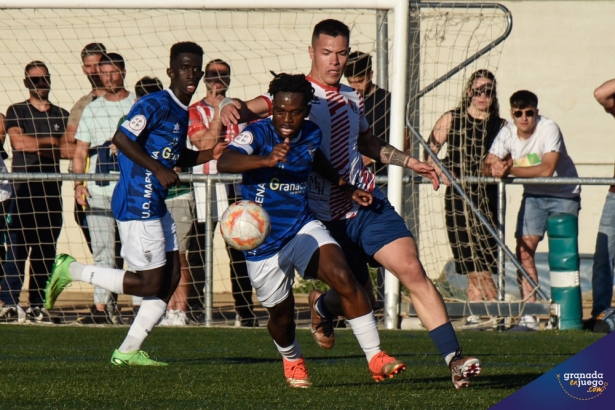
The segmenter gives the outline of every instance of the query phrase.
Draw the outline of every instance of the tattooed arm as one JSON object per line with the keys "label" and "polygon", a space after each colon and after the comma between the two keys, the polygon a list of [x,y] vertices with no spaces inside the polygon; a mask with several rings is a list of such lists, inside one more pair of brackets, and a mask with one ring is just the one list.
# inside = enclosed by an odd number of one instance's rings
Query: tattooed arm
{"label": "tattooed arm", "polygon": [[396,165],[401,167],[410,169],[419,174],[431,180],[434,190],[439,189],[439,179],[435,170],[432,166],[413,157],[397,149],[383,140],[376,137],[369,131],[360,134],[358,140],[358,147],[361,154],[373,159],[378,159],[384,164]]}

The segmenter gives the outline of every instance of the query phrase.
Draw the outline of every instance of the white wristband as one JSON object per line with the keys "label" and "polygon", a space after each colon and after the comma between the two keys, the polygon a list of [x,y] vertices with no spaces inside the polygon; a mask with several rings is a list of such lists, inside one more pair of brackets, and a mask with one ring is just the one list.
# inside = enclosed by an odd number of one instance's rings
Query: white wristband
{"label": "white wristband", "polygon": [[226,106],[232,104],[233,104],[233,99],[229,97],[225,97],[224,99],[220,101],[219,106],[219,110],[221,110]]}

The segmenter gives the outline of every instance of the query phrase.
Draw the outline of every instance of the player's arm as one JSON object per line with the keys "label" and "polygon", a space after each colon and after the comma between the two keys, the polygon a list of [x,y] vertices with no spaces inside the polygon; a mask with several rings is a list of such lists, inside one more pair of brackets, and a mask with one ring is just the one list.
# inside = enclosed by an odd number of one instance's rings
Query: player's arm
{"label": "player's arm", "polygon": [[373,199],[371,194],[355,186],[348,183],[342,178],[320,149],[315,150],[312,169],[334,185],[339,187],[345,194],[360,205],[363,206],[367,206],[371,204]]}
{"label": "player's arm", "polygon": [[217,164],[218,171],[222,173],[240,173],[261,168],[274,167],[280,162],[286,162],[286,155],[291,147],[287,137],[284,142],[276,145],[268,156],[255,155],[251,155],[231,149],[226,149],[218,159]]}
{"label": "player's arm", "polygon": [[[91,143],[78,140],[76,142],[73,159],[73,173],[85,173],[85,165]],[[92,197],[83,182],[84,181],[74,181],[75,194],[75,198],[78,204],[82,206],[87,206],[86,197]]]}
{"label": "player's arm", "polygon": [[153,158],[136,142],[131,139],[125,134],[121,130],[117,130],[112,139],[112,141],[116,146],[124,155],[137,164],[153,172],[161,184],[166,188],[180,185],[179,176],[173,170],[166,167],[161,163]]}
{"label": "player's arm", "polygon": [[225,98],[220,104],[220,116],[223,125],[228,126],[232,124],[247,123],[256,120],[264,118],[269,115],[270,108],[268,100],[261,96],[245,102],[238,99]]}
{"label": "player's arm", "polygon": [[517,177],[527,178],[538,177],[552,177],[556,167],[560,155],[559,152],[549,152],[544,154],[540,164],[532,166],[526,167],[519,167],[513,166],[509,173]]}
{"label": "player's arm", "polygon": [[176,167],[184,168],[187,167],[192,167],[212,160],[213,159],[218,159],[229,143],[225,142],[220,142],[215,144],[213,148],[199,151],[195,151],[188,149],[184,149],[180,157],[176,163]]}
{"label": "player's arm", "polygon": [[594,91],[594,96],[598,102],[598,103],[602,105],[607,113],[609,113],[615,117],[615,79],[611,79],[603,84]]}
{"label": "player's arm", "polygon": [[374,159],[378,159],[384,164],[395,165],[410,169],[419,174],[431,180],[434,190],[438,189],[440,184],[438,176],[435,170],[432,166],[413,157],[397,149],[385,141],[374,136],[369,129],[359,135],[358,142],[358,146],[360,153]]}

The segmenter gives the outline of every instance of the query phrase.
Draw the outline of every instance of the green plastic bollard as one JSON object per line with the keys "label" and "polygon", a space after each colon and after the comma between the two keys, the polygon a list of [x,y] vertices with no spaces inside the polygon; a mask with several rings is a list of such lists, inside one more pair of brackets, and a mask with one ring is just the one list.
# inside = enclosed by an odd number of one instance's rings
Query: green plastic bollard
{"label": "green plastic bollard", "polygon": [[576,329],[583,329],[582,318],[582,301],[579,270],[580,264],[578,250],[578,219],[574,214],[558,213],[547,217],[547,228],[549,248],[549,255],[548,259],[550,271],[551,295],[553,302],[560,305],[559,329],[563,330]]}

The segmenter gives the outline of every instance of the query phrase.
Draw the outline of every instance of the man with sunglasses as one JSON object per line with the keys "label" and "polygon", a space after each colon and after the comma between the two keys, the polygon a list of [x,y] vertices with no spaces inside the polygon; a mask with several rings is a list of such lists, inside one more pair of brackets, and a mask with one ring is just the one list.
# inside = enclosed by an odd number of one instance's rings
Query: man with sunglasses
{"label": "man with sunglasses", "polygon": [[[485,174],[497,177],[511,176],[526,178],[547,177],[578,177],[576,167],[568,154],[560,129],[554,121],[539,115],[537,96],[528,90],[516,91],[510,98],[512,121],[500,130],[485,161]],[[580,185],[537,185],[529,184],[524,186],[523,198],[518,216],[516,233],[517,243],[517,255],[524,268],[537,284],[538,278],[534,257],[538,243],[543,239],[546,228],[547,217],[555,213],[567,213],[577,215],[580,209]],[[535,316],[525,315],[520,320],[519,324],[511,329],[517,331],[539,330],[539,323]],[[525,278],[520,277],[522,300],[532,303],[536,301],[535,291]]]}
{"label": "man with sunglasses", "polygon": [[[220,102],[225,98],[230,84],[231,67],[228,63],[220,59],[215,59],[206,63],[204,81],[207,91],[206,97],[192,105],[189,110],[190,120],[188,134],[191,143],[200,150],[211,149],[220,140],[230,141],[244,129],[247,124],[243,123],[224,126],[220,120],[219,111]],[[231,283],[236,315],[235,327],[258,327],[258,322],[254,315],[252,297],[253,289],[249,279],[244,253],[226,246],[230,262]],[[221,215],[228,205],[241,198],[241,185],[216,183],[213,205],[214,214]],[[204,243],[205,200],[204,189],[204,183],[195,183],[198,223],[196,224],[198,241],[191,241],[191,250],[195,250],[202,256],[204,252],[197,247]],[[218,173],[215,160],[194,168],[193,173],[198,174],[214,174]],[[203,286],[192,286],[192,290],[202,292]],[[193,272],[202,274],[198,281],[204,281],[204,270]]]}
{"label": "man with sunglasses", "polygon": [[[23,322],[27,319],[37,322],[51,322],[49,313],[43,306],[43,290],[53,264],[56,253],[56,245],[63,222],[62,214],[61,181],[19,181],[14,184],[15,199],[11,206],[11,218],[8,224],[8,250],[7,259],[4,265],[5,274],[0,284],[0,299],[3,303],[0,321],[7,321],[15,319],[19,322]],[[29,97],[26,101],[12,105],[7,109],[6,126],[13,152],[12,172],[32,173],[59,173],[60,146],[65,144],[64,135],[69,115],[67,111],[49,102],[51,79],[47,66],[42,61],[33,61],[26,65],[24,83],[29,93]],[[25,313],[19,305],[19,297],[23,283],[25,264],[28,254],[30,262],[29,307]]]}

